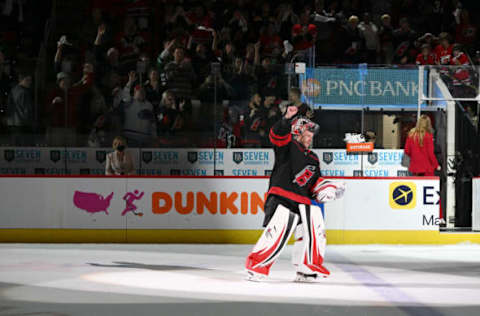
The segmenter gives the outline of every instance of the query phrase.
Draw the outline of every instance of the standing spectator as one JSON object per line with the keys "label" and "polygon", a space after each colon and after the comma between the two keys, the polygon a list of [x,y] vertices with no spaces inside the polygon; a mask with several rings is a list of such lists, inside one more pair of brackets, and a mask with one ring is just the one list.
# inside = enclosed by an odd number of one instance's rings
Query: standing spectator
{"label": "standing spectator", "polygon": [[477,35],[477,27],[473,24],[472,24],[470,20],[470,16],[469,12],[465,9],[458,9],[454,12],[456,23],[456,33],[455,42],[461,44],[465,47],[466,51],[469,52],[473,47],[475,43]]}
{"label": "standing spectator", "polygon": [[178,105],[176,101],[174,93],[170,90],[166,90],[162,95],[159,109],[157,114],[158,128],[159,132],[164,135],[169,135],[173,134],[177,131],[181,130],[184,126],[184,118],[183,114],[185,103],[184,101]]}
{"label": "standing spectator", "polygon": [[178,98],[182,98],[186,100],[191,100],[193,88],[196,76],[191,64],[185,57],[185,50],[181,47],[177,47],[174,52],[174,60],[165,66],[165,70],[167,82],[168,89],[173,91]]}
{"label": "standing spectator", "polygon": [[233,73],[226,74],[226,80],[230,85],[232,89],[233,94],[232,99],[239,101],[244,100],[245,96],[249,95],[254,86],[254,79],[249,70],[246,60],[241,58],[242,57],[237,57],[235,60]]}
{"label": "standing spectator", "polygon": [[300,89],[296,87],[292,87],[289,92],[289,101],[291,105],[295,105],[298,108],[297,115],[302,116],[304,116],[310,119],[314,117],[312,116],[314,115],[313,111],[306,103],[302,102],[301,97],[301,91]]}
{"label": "standing spectator", "polygon": [[264,95],[268,89],[273,89],[276,93],[279,86],[280,76],[280,69],[274,65],[273,66],[270,58],[267,57],[262,60],[261,65],[257,65],[255,73],[257,79],[258,89]]}
{"label": "standing spectator", "polygon": [[[234,60],[235,59],[236,49],[235,45],[231,42],[226,42],[223,50],[220,50],[216,52],[217,59],[222,63],[222,70],[225,72],[232,72]],[[260,46],[257,47],[260,48]]]}
{"label": "standing spectator", "polygon": [[335,6],[336,6],[335,2],[332,2],[329,8],[328,13],[324,8],[324,0],[316,0],[315,3],[315,10],[312,15],[313,19],[313,22],[316,27],[317,32],[316,35],[316,54],[321,61],[329,60],[334,50],[334,46],[330,44],[330,42],[334,34],[336,18]]}
{"label": "standing spectator", "polygon": [[411,130],[408,135],[404,151],[404,153],[410,157],[409,171],[415,176],[433,176],[435,170],[440,170],[440,167],[434,154],[433,131],[430,118],[426,115],[421,115],[417,122],[416,127]]}
{"label": "standing spectator", "polygon": [[293,11],[292,4],[290,3],[279,4],[278,11],[277,20],[280,24],[279,28],[280,28],[279,36],[283,38],[287,39],[290,35],[290,30],[292,29],[293,25],[299,23],[299,18],[297,14]]}
{"label": "standing spectator", "polygon": [[234,148],[241,147],[243,139],[242,138],[242,129],[243,123],[240,119],[240,115],[237,107],[233,106],[224,109],[223,120],[217,132],[216,145],[217,148]]}
{"label": "standing spectator", "polygon": [[115,47],[111,47],[107,49],[105,42],[105,35],[108,27],[104,24],[100,24],[98,28],[96,37],[94,42],[93,51],[94,56],[96,65],[96,70],[97,78],[101,88],[105,86],[111,75],[111,73],[120,73],[119,52]]}
{"label": "standing spectator", "polygon": [[[243,71],[249,75],[253,76],[254,75],[255,65],[255,58],[259,59],[260,58],[259,53],[260,55],[260,51],[255,49],[255,44],[251,43],[248,43],[246,47],[244,60],[243,61]],[[237,66],[236,61],[235,62],[235,66]]]}
{"label": "standing spectator", "polygon": [[401,64],[410,64],[414,63],[417,55],[414,45],[414,43],[417,38],[417,34],[412,28],[411,30],[410,24],[407,18],[400,18],[400,27],[394,30],[393,34],[395,41],[395,46],[394,63]]}
{"label": "standing spectator", "polygon": [[341,37],[341,41],[343,42],[342,48],[343,60],[348,63],[357,63],[361,61],[361,54],[363,47],[363,42],[358,26],[359,21],[358,17],[353,15],[349,17],[347,24],[343,28]]}
{"label": "standing spectator", "polygon": [[134,146],[142,147],[143,146],[148,146],[152,144],[157,135],[156,124],[156,120],[152,104],[145,99],[145,89],[140,85],[135,85],[134,90],[133,99],[130,92],[133,85],[136,80],[136,76],[135,72],[130,72],[128,81],[122,93],[123,94],[124,110],[124,121],[123,134],[128,140],[128,142]]}
{"label": "standing spectator", "polygon": [[19,80],[17,85],[11,90],[8,101],[7,118],[7,123],[11,137],[12,145],[32,145],[31,142],[30,135],[33,131],[34,123],[34,112],[33,95],[31,89],[32,81],[32,77],[30,74],[21,72],[18,77]]}
{"label": "standing spectator", "polygon": [[131,17],[126,17],[124,24],[124,31],[118,34],[116,39],[117,45],[115,46],[119,47],[120,57],[120,63],[128,68],[136,67],[136,62],[141,53],[146,50],[146,41],[143,35],[139,33],[137,25],[135,20]]}
{"label": "standing spectator", "polygon": [[106,160],[105,175],[135,175],[135,169],[132,156],[130,152],[126,151],[127,147],[127,143],[126,139],[120,136],[114,138],[112,146],[114,151],[108,154],[107,155]]}
{"label": "standing spectator", "polygon": [[203,82],[210,73],[211,69],[210,64],[215,60],[210,50],[209,50],[205,44],[199,43],[195,48],[195,52],[192,57],[192,65],[194,70],[198,77],[198,82]]}
{"label": "standing spectator", "polygon": [[245,130],[245,142],[248,146],[257,147],[260,145],[259,131],[261,127],[262,122],[260,110],[261,106],[262,99],[260,93],[255,93],[251,98],[248,107],[244,122]]}
{"label": "standing spectator", "polygon": [[417,65],[435,65],[436,58],[434,53],[432,53],[431,46],[428,44],[423,44],[421,47],[421,53],[417,55],[416,62]]}
{"label": "standing spectator", "polygon": [[98,31],[99,27],[103,24],[103,15],[101,9],[97,8],[93,8],[91,13],[91,17],[89,17],[85,23],[82,28],[81,35],[81,41],[82,39],[84,45],[86,46],[90,44],[98,35]]}
{"label": "standing spectator", "polygon": [[155,68],[151,68],[148,73],[148,79],[145,83],[146,100],[150,102],[153,106],[156,114],[158,111],[162,97],[162,94],[164,90],[164,86],[163,88],[160,81],[160,76],[158,70]]}
{"label": "standing spectator", "polygon": [[393,36],[393,29],[391,25],[391,18],[389,14],[384,14],[381,18],[381,26],[379,32],[380,49],[381,55],[381,63],[386,64],[391,64],[393,60],[394,49]]}
{"label": "standing spectator", "polygon": [[358,26],[360,33],[365,40],[365,44],[366,62],[370,64],[374,64],[377,63],[377,54],[380,50],[380,45],[378,35],[378,29],[376,25],[372,22],[369,13],[365,13],[362,21]]}
{"label": "standing spectator", "polygon": [[[277,99],[273,91],[269,91],[265,96],[263,108],[265,112],[264,116],[266,117],[266,126],[264,130],[269,131],[274,124],[282,117],[278,104],[276,102]],[[262,144],[269,148],[270,144],[266,139],[262,140],[265,142]]]}
{"label": "standing spectator", "polygon": [[80,113],[85,110],[80,108],[81,100],[84,95],[88,92],[93,82],[92,76],[86,75],[78,82],[72,86],[70,75],[63,72],[57,73],[57,87],[52,91],[47,99],[46,112],[49,118],[47,133],[47,142],[52,146],[77,145],[77,138],[76,131],[79,126],[79,119]]}

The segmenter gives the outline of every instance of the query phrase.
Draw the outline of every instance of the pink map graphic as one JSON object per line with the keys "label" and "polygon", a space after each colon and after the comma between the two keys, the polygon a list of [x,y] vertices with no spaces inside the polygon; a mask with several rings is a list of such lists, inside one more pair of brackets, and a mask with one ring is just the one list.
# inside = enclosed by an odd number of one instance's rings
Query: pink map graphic
{"label": "pink map graphic", "polygon": [[108,210],[109,206],[114,194],[113,192],[106,197],[106,198],[101,195],[96,193],[92,193],[77,191],[74,192],[73,202],[75,206],[89,213],[93,213],[104,212],[108,215]]}

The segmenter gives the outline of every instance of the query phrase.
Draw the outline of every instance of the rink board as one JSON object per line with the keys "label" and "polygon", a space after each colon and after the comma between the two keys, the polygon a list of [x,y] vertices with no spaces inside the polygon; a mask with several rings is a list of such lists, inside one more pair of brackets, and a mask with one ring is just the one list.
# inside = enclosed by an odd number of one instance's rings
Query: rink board
{"label": "rink board", "polygon": [[[258,238],[263,218],[263,206],[268,186],[268,178],[263,177],[1,177],[0,241],[9,242],[146,242],[253,243]],[[325,205],[328,239],[331,244],[382,243],[425,244],[434,243],[452,243],[464,241],[480,242],[476,234],[440,234],[438,230],[439,200],[439,184],[437,178],[342,178],[347,187],[344,199]],[[127,207],[127,199],[131,206]]]}
{"label": "rink board", "polygon": [[[163,148],[129,148],[128,151],[131,155],[138,175],[163,176],[267,176],[271,173],[274,163],[274,156],[273,149],[235,149]],[[106,155],[113,150],[109,148],[74,148],[48,147],[1,147],[0,152],[0,174],[7,175],[105,175]],[[313,149],[320,160],[322,176],[354,176],[379,177],[408,176],[408,170],[401,165],[403,150],[399,149],[395,150],[376,149],[372,152],[367,154],[348,154],[345,149]]]}

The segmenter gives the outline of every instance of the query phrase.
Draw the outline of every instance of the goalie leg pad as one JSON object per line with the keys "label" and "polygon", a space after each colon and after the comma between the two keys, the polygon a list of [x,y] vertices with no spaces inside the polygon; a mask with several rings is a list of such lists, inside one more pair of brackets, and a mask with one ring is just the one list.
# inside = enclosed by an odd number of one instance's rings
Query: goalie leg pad
{"label": "goalie leg pad", "polygon": [[301,223],[297,225],[294,235],[294,240],[295,240],[292,251],[292,263],[295,267],[303,263],[304,256],[305,252],[305,245],[303,237],[303,223]]}
{"label": "goalie leg pad", "polygon": [[[301,204],[299,208],[302,221],[302,226],[301,230],[297,228],[298,232],[296,243],[299,242],[297,250],[294,248],[292,260],[293,264],[297,266],[297,272],[308,274],[311,273],[316,273],[327,276],[331,273],[322,265],[326,247],[325,222],[320,207],[311,205],[305,205]],[[303,252],[299,250],[303,248]]]}
{"label": "goalie leg pad", "polygon": [[299,217],[283,205],[278,205],[274,214],[251,252],[248,256],[246,262],[246,268],[249,273],[253,272],[254,273],[268,276],[270,268],[278,257],[287,243],[297,224]]}

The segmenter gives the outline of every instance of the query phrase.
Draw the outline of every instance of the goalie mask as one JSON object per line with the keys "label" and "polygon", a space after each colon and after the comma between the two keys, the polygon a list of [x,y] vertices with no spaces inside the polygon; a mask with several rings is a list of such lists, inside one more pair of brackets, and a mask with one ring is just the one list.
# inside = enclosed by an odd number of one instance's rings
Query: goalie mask
{"label": "goalie mask", "polygon": [[307,130],[313,133],[314,135],[318,133],[319,129],[319,125],[317,124],[305,117],[298,117],[292,122],[291,133],[296,136],[301,136],[304,131]]}

